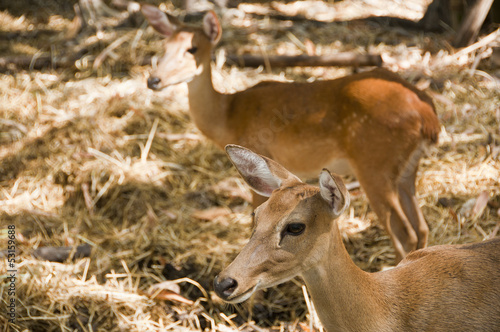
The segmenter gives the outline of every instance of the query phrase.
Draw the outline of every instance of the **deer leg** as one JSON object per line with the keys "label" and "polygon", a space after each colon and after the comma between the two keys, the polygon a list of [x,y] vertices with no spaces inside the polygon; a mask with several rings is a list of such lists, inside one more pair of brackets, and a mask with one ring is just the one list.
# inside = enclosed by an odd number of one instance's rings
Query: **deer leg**
{"label": "deer leg", "polygon": [[[399,200],[398,193],[396,189],[391,185],[390,181],[370,181],[366,178],[357,176],[361,184],[367,195],[371,205],[381,222],[385,227],[390,236],[392,242],[394,246],[396,254],[396,263],[402,259],[411,251],[416,249],[418,240],[417,235],[412,225],[406,216]],[[371,174],[367,172],[366,174]]]}
{"label": "deer leg", "polygon": [[413,226],[406,216],[396,193],[391,193],[389,200],[390,208],[390,213],[388,229],[390,234],[392,231],[393,242],[398,241],[403,246],[403,251],[396,252],[396,262],[398,262],[404,258],[407,254],[417,248],[418,238]]}
{"label": "deer leg", "polygon": [[406,176],[402,176],[398,184],[399,199],[404,212],[411,224],[417,235],[418,240],[417,243],[417,249],[426,247],[429,231],[428,225],[420,208],[418,201],[416,197],[415,182],[417,168],[415,167],[413,171]]}

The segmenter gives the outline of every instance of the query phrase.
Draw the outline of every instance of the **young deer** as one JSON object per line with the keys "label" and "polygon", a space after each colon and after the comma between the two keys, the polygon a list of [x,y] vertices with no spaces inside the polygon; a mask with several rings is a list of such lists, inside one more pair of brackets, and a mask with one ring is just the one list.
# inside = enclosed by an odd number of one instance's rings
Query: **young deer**
{"label": "young deer", "polygon": [[340,177],[324,169],[319,176],[319,188],[304,183],[278,163],[239,146],[229,145],[226,150],[231,160],[247,183],[258,193],[269,196],[269,200],[255,210],[255,228],[250,240],[231,264],[216,277],[214,284],[215,290],[219,297],[229,302],[238,303],[247,299],[257,290],[277,285],[300,275],[305,281],[320,319],[326,331],[500,331],[500,238],[480,243],[461,245],[443,245],[415,251],[411,253],[393,269],[376,273],[366,273],[355,265],[346,251],[335,219],[349,206],[349,195]]}
{"label": "young deer", "polygon": [[[440,128],[432,101],[429,97],[393,73],[379,69],[334,80],[303,83],[263,82],[246,90],[232,94],[221,94],[213,88],[211,76],[211,50],[221,37],[221,28],[215,13],[209,12],[204,16],[202,28],[187,26],[151,5],[142,5],[142,12],[153,27],[165,37],[165,53],[148,80],[148,87],[156,90],[187,81],[191,116],[199,129],[221,147],[233,143],[245,146],[282,164],[302,178],[314,177],[325,166],[341,174],[354,173],[367,195],[373,209],[387,230],[395,247],[397,262],[412,250],[426,246],[428,228],[415,195],[415,179],[420,158],[426,145],[436,142]],[[254,208],[264,201],[258,192],[254,196]]]}

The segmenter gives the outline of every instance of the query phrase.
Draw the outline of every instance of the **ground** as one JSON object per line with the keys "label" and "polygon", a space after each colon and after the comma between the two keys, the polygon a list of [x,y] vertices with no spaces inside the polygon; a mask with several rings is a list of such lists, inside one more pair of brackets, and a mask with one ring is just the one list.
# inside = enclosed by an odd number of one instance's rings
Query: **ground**
{"label": "ground", "polygon": [[[257,330],[271,328],[289,330],[309,330],[312,319],[299,279],[269,290],[248,305],[226,306],[213,293],[213,277],[236,256],[250,235],[250,192],[223,152],[204,137],[190,120],[184,84],[156,92],[147,89],[148,58],[161,50],[161,38],[139,20],[138,26],[120,16],[99,16],[82,30],[71,34],[74,23],[73,1],[13,2],[0,8],[0,56],[33,57],[48,55],[56,58],[84,50],[72,66],[49,66],[39,70],[13,66],[2,67],[0,78],[0,248],[5,257],[8,253],[8,225],[14,225],[16,241],[15,270],[16,322],[10,325],[12,331],[68,331]],[[264,79],[299,80],[329,79],[353,73],[354,68],[240,68],[223,62],[226,54],[301,54],[312,45],[318,55],[344,51],[382,54],[385,66],[432,95],[442,127],[440,141],[421,162],[417,185],[419,201],[431,231],[429,245],[480,241],[497,235],[500,223],[500,115],[499,70],[488,57],[495,42],[476,49],[461,51],[450,48],[453,31],[439,34],[405,30],[355,19],[375,14],[419,20],[429,1],[345,1],[338,2],[312,1],[241,2],[236,8],[215,8],[222,20],[223,38],[216,51],[213,72],[215,86],[226,93],[241,90]],[[347,249],[358,266],[372,272],[393,265],[394,253],[389,238],[377,220],[361,190],[354,190],[351,210],[340,219]],[[92,249],[90,257],[69,259],[61,263],[46,261],[35,253],[42,247],[76,246],[86,244]],[[7,312],[10,299],[7,258],[0,262],[2,297],[1,312]],[[170,292],[163,291],[154,299],[154,286],[168,279]],[[310,18],[293,21],[273,17],[273,13]],[[167,2],[161,7],[178,15],[184,12]],[[6,326],[8,317],[0,316],[0,326]]]}

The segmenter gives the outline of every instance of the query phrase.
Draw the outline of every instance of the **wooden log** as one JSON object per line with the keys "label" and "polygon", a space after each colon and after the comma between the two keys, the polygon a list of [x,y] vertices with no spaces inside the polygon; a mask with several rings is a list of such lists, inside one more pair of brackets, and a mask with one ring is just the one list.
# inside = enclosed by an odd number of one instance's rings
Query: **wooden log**
{"label": "wooden log", "polygon": [[40,56],[4,56],[0,58],[0,72],[4,72],[10,69],[20,68],[31,69],[40,69],[45,67],[49,67],[53,64],[52,57],[48,55],[44,55]]}
{"label": "wooden log", "polygon": [[465,47],[473,43],[476,39],[479,33],[479,31],[484,22],[493,3],[493,0],[477,0],[463,21],[457,34],[453,42],[453,46],[458,48]]}
{"label": "wooden log", "polygon": [[33,70],[38,70],[44,68],[65,68],[74,66],[76,61],[82,57],[88,50],[84,50],[65,56],[60,57],[56,57],[49,55],[45,55],[36,56],[38,55],[30,56],[32,55],[16,56],[6,56],[0,57],[0,72],[5,72],[9,70],[14,70],[19,68]]}
{"label": "wooden log", "polygon": [[[357,54],[350,52],[329,55],[311,56],[307,55],[289,56],[281,56],[273,55],[266,57],[258,55],[227,55],[228,63],[237,65],[243,67],[249,67],[270,66],[271,68],[316,66],[352,66],[356,67],[367,66],[381,66],[383,63],[381,56],[374,54]],[[56,58],[49,55],[31,56],[8,56],[0,57],[0,72],[22,68],[22,69],[37,70],[44,68],[51,67],[52,69],[73,67],[76,61],[82,57],[88,50],[81,50],[80,52]],[[151,57],[145,57],[140,65],[151,65]]]}
{"label": "wooden log", "polygon": [[237,65],[244,67],[248,67],[269,66],[274,68],[300,66],[298,67],[311,66],[381,66],[383,62],[380,55],[368,54],[367,55],[357,54],[349,52],[348,52],[329,55],[311,56],[306,55],[290,56],[272,55],[267,57],[256,55],[243,55],[239,56],[235,55],[228,55],[227,60]]}
{"label": "wooden log", "polygon": [[91,253],[92,247],[88,244],[84,244],[76,247],[77,248],[69,247],[41,247],[37,249],[33,252],[33,256],[38,259],[41,259],[50,261],[59,262],[63,263],[73,254],[71,258],[74,259],[89,257]]}

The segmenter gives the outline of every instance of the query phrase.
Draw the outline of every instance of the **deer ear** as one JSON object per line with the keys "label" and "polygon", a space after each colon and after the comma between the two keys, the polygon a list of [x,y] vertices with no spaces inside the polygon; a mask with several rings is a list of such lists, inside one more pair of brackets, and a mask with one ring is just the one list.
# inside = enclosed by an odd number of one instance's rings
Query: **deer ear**
{"label": "deer ear", "polygon": [[162,35],[166,37],[170,37],[177,29],[179,24],[178,20],[171,16],[165,13],[156,7],[148,4],[141,4],[141,10],[143,14],[151,26],[158,32]]}
{"label": "deer ear", "polygon": [[226,145],[226,151],[230,159],[240,174],[250,187],[257,193],[268,198],[274,190],[279,188],[284,182],[293,181],[300,181],[299,179],[289,172],[282,166],[270,159],[257,154],[248,149],[235,145]]}
{"label": "deer ear", "polygon": [[209,10],[205,15],[203,19],[203,30],[206,35],[210,40],[213,45],[217,44],[220,39],[222,35],[222,29],[219,21],[217,17],[217,16],[213,10]]}
{"label": "deer ear", "polygon": [[331,174],[327,169],[323,169],[319,177],[320,193],[322,197],[330,206],[335,216],[338,216],[343,213],[345,209],[349,206],[350,200],[349,194],[341,177],[335,174]]}

